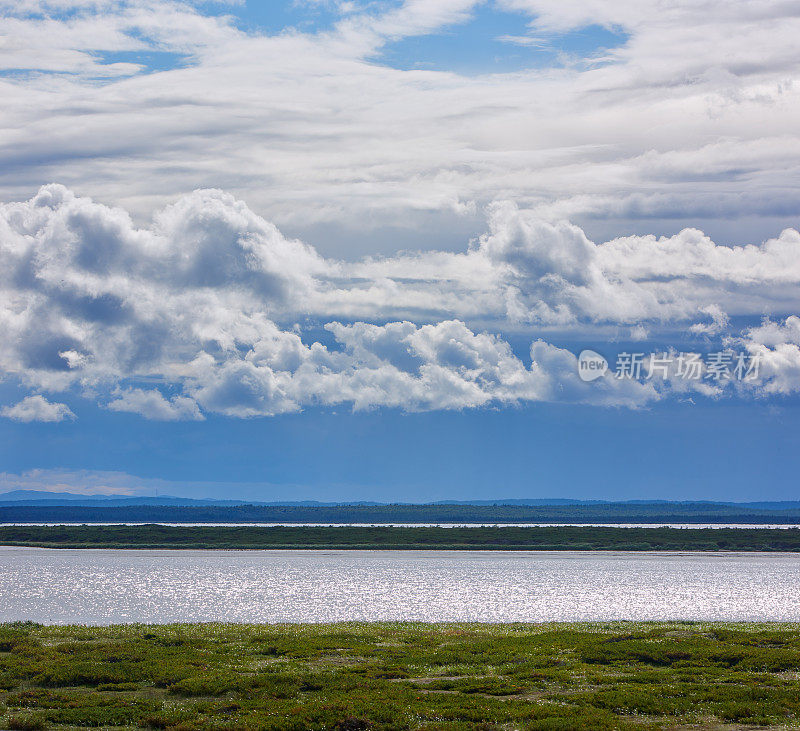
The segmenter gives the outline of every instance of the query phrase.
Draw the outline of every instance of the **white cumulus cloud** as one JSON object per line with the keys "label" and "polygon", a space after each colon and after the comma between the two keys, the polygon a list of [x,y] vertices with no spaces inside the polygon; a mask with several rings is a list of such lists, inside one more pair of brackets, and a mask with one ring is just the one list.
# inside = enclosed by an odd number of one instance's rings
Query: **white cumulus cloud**
{"label": "white cumulus cloud", "polygon": [[[724,335],[732,316],[800,312],[800,235],[791,229],[763,243],[725,248],[692,228],[671,237],[628,237],[597,244],[574,224],[544,222],[532,211],[507,202],[490,207],[486,234],[460,252],[427,251],[347,262],[324,257],[308,244],[286,236],[231,195],[220,191],[194,191],[159,212],[149,227],[137,227],[126,211],[101,205],[60,185],[47,185],[27,202],[0,204],[0,324],[7,335],[0,343],[0,372],[34,389],[55,392],[74,389],[113,411],[127,411],[158,420],[201,419],[206,412],[249,418],[342,404],[355,408],[456,409],[544,401],[640,406],[660,397],[670,384],[636,384],[608,378],[588,385],[578,380],[575,355],[546,341],[546,332],[572,333],[623,327],[639,339],[653,326],[706,335]],[[533,343],[528,353],[514,352],[504,331],[529,332]]]}
{"label": "white cumulus cloud", "polygon": [[115,399],[108,403],[108,408],[114,411],[127,412],[139,414],[148,419],[164,421],[189,420],[202,420],[203,417],[196,403],[191,399],[177,395],[168,401],[158,390],[146,390],[133,388],[120,391]]}
{"label": "white cumulus cloud", "polygon": [[750,329],[742,340],[750,354],[758,359],[760,380],[752,386],[763,395],[776,394],[786,395],[800,392],[800,317],[790,316],[783,322],[765,321],[761,326]]}
{"label": "white cumulus cloud", "polygon": [[0,410],[0,415],[12,420],[25,423],[34,422],[60,422],[66,419],[74,419],[75,415],[65,404],[49,402],[44,396],[37,394],[25,398],[16,404],[4,407]]}

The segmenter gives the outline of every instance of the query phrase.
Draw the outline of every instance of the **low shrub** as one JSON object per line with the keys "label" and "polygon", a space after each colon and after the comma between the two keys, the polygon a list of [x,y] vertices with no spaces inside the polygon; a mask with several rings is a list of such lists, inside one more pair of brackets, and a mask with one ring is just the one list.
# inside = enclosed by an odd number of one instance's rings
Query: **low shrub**
{"label": "low shrub", "polygon": [[48,728],[48,724],[44,718],[38,715],[27,714],[17,715],[11,717],[5,722],[5,726],[9,729],[15,731],[40,731]]}

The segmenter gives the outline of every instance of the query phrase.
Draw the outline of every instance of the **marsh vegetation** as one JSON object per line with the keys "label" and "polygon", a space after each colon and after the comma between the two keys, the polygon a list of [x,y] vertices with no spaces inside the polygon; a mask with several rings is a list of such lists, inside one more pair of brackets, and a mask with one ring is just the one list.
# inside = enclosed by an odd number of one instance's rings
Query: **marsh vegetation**
{"label": "marsh vegetation", "polygon": [[122,625],[109,627],[57,626],[17,623],[0,626],[0,727],[14,729],[76,728],[251,729],[442,729],[554,729],[741,728],[749,726],[798,726],[800,712],[800,627],[793,625],[682,624],[506,625],[434,624],[230,625]]}

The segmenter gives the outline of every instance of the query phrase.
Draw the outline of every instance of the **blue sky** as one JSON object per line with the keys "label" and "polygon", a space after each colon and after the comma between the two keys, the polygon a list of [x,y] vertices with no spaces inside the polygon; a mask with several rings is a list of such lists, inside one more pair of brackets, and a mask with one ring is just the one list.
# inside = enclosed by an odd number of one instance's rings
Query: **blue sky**
{"label": "blue sky", "polygon": [[[624,44],[628,36],[622,28],[592,24],[564,31],[531,32],[530,14],[506,10],[490,3],[478,3],[467,16],[441,26],[430,33],[388,39],[368,57],[371,62],[401,70],[428,70],[471,75],[512,72],[538,68],[559,67],[573,63],[591,65],[603,63],[607,52]],[[209,3],[202,7],[209,15],[231,19],[235,27],[251,35],[318,34],[333,32],[338,21],[349,14],[337,12],[334,3],[263,3],[246,2],[235,5]],[[164,71],[191,63],[189,54],[164,51],[141,50],[133,51],[104,52],[98,55],[104,64],[122,62],[140,64],[146,72]],[[372,3],[371,13],[375,14],[402,7],[402,2]]]}
{"label": "blue sky", "polygon": [[[791,474],[799,448],[797,404],[672,404],[642,413],[582,406],[548,405],[497,410],[406,414],[395,411],[355,414],[312,409],[302,414],[244,421],[213,417],[206,422],[148,423],[137,416],[87,409],[78,402],[72,405],[79,419],[73,424],[0,424],[5,470],[17,474],[30,469],[120,471],[142,478],[142,492],[214,498],[419,501],[426,500],[561,497],[605,499],[639,499],[792,500],[797,498]],[[166,481],[154,488],[146,478]]]}
{"label": "blue sky", "polygon": [[[267,499],[398,500],[568,497],[622,499],[795,499],[800,371],[800,175],[798,19],[777,0],[753,14],[747,6],[661,5],[654,0],[608,4],[546,0],[432,0],[209,3],[132,1],[1,3],[0,122],[0,328],[0,488]],[[633,379],[615,377],[620,352],[668,356],[669,368]],[[723,350],[758,366],[751,379],[714,378],[709,361]],[[587,348],[605,356],[609,369],[593,382],[579,378],[578,355]],[[694,380],[681,373],[681,353],[700,353],[704,364]]]}

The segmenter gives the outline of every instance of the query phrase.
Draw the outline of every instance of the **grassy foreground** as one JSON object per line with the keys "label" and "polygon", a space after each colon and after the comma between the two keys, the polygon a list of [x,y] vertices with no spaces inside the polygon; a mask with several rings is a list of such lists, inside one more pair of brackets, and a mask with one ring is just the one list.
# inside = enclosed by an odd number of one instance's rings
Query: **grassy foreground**
{"label": "grassy foreground", "polygon": [[660,550],[683,551],[800,551],[800,529],[731,528],[697,529],[569,526],[547,527],[475,527],[453,528],[427,527],[367,527],[337,526],[315,527],[282,526],[276,527],[177,527],[158,525],[129,526],[62,525],[58,526],[0,526],[0,545],[28,546],[54,548],[167,549],[373,549],[534,550],[614,550],[637,551]]}
{"label": "grassy foreground", "polygon": [[797,727],[800,716],[800,627],[796,625],[657,624],[533,625],[410,624],[257,625],[127,625],[102,628],[77,626],[53,627],[19,622],[0,626],[0,729],[32,729],[76,727],[202,729],[599,729]]}

